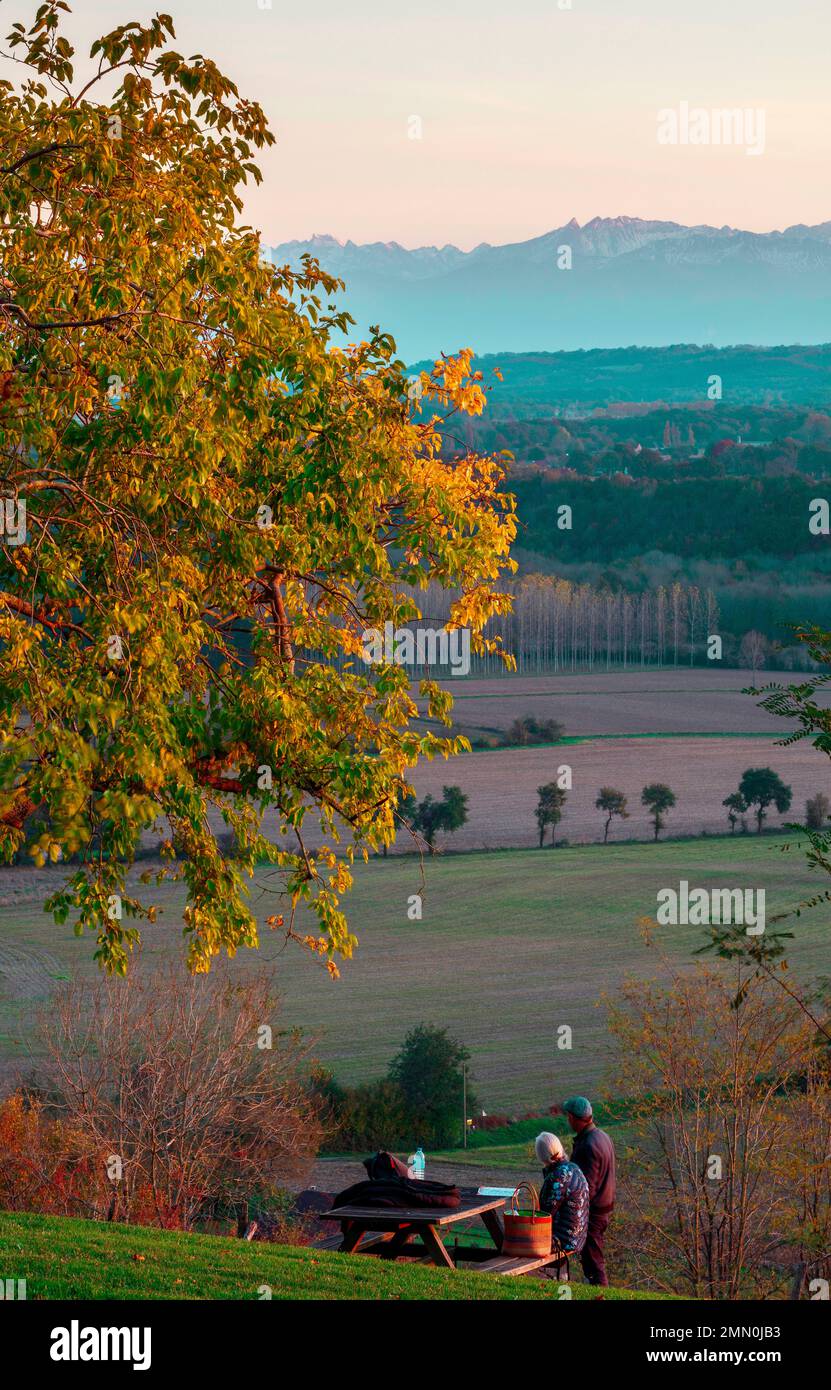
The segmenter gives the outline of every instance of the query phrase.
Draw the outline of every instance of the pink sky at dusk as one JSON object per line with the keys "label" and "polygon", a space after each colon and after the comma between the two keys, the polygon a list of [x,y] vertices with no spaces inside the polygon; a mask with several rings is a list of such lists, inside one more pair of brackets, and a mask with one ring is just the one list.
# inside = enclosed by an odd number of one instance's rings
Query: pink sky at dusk
{"label": "pink sky at dusk", "polygon": [[[387,0],[314,0],[302,5],[262,0],[163,0],[175,20],[180,50],[210,54],[266,111],[278,142],[260,161],[265,184],[249,193],[246,212],[269,244],[322,232],[359,241],[396,240],[408,246],[453,242],[463,247],[526,239],[575,218],[626,215],[765,230],[831,218],[831,123],[827,93],[831,35],[831,8],[814,0],[683,0],[572,0],[569,9],[556,0],[457,0],[390,6]],[[657,112],[684,101],[696,107],[764,110],[765,153],[756,159],[737,147],[660,146],[656,136]],[[84,43],[126,19],[147,18],[155,8],[134,0],[80,0],[68,30]],[[3,8],[4,34],[15,18],[29,19],[36,6],[12,0]],[[407,138],[412,115],[422,121],[422,139]]]}

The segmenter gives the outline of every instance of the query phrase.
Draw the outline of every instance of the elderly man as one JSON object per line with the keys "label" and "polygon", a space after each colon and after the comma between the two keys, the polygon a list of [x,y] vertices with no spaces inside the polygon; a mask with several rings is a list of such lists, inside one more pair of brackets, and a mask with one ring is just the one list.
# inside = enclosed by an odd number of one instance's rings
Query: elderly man
{"label": "elderly man", "polygon": [[567,1254],[580,1252],[585,1244],[589,1215],[589,1194],[585,1177],[576,1164],[568,1161],[561,1140],[551,1132],[542,1132],[535,1141],[536,1156],[543,1166],[543,1182],[540,1195],[540,1208],[552,1215],[552,1250],[558,1249]]}
{"label": "elderly man", "polygon": [[609,1136],[594,1125],[591,1102],[583,1096],[573,1096],[566,1100],[561,1107],[575,1136],[572,1147],[571,1159],[581,1170],[587,1181],[590,1204],[587,1235],[581,1254],[581,1261],[585,1277],[590,1284],[608,1286],[604,1254],[605,1235],[615,1203],[616,1190],[614,1146]]}

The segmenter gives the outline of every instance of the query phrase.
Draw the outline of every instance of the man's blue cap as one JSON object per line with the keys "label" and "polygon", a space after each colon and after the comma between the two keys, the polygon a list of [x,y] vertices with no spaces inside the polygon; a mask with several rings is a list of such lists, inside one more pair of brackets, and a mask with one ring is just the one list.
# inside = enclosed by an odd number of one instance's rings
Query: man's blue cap
{"label": "man's blue cap", "polygon": [[563,1102],[562,1109],[565,1113],[569,1113],[578,1119],[587,1119],[592,1118],[593,1112],[591,1103],[586,1097],[580,1096],[572,1096]]}

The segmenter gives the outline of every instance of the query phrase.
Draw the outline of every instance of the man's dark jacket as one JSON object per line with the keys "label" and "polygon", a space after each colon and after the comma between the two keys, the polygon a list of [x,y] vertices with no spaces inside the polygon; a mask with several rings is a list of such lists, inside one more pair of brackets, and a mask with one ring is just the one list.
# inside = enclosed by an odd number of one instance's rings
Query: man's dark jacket
{"label": "man's dark jacket", "polygon": [[591,1213],[600,1215],[611,1211],[614,1207],[616,1194],[615,1155],[613,1143],[606,1133],[591,1124],[574,1136],[571,1159],[582,1171],[588,1183]]}

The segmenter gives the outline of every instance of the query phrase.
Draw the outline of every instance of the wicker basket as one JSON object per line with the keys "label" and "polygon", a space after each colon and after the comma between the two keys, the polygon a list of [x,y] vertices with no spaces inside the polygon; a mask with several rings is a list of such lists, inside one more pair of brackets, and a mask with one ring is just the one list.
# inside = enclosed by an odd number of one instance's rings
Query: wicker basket
{"label": "wicker basket", "polygon": [[[540,1210],[537,1190],[531,1183],[523,1182],[515,1190],[511,1199],[511,1210],[504,1215],[504,1235],[501,1254],[516,1257],[542,1257],[550,1254],[552,1238],[552,1216]],[[532,1206],[520,1209],[518,1198],[524,1188],[530,1195]]]}

